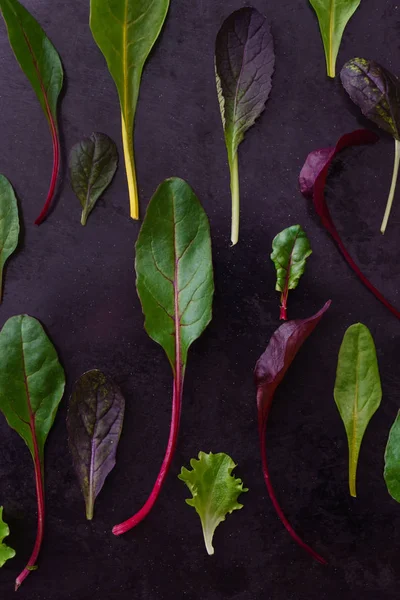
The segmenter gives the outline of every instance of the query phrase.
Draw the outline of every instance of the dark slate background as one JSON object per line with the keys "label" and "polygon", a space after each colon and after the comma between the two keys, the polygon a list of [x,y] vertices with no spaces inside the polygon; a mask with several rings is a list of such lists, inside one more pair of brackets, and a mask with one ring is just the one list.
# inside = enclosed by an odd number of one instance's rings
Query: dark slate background
{"label": "dark slate background", "polygon": [[[51,175],[51,143],[46,121],[34,94],[11,53],[3,23],[0,29],[0,171],[11,180],[18,196],[24,225],[20,248],[7,267],[4,300],[0,308],[0,322],[23,311],[40,319],[57,347],[68,377],[67,393],[46,446],[47,523],[39,570],[31,575],[17,594],[30,600],[167,600],[337,600],[387,600],[397,598],[400,573],[400,506],[388,496],[382,474],[385,442],[400,403],[400,323],[357,281],[298,189],[298,173],[309,150],[334,143],[341,134],[368,125],[344,94],[339,81],[327,80],[317,21],[307,0],[253,1],[270,19],[276,46],[276,71],[268,107],[240,148],[242,196],[241,239],[236,248],[229,248],[230,204],[227,163],[214,80],[213,49],[216,34],[224,18],[244,4],[239,0],[173,0],[163,33],[145,68],[138,110],[135,145],[142,214],[157,185],[167,176],[182,176],[192,185],[211,219],[216,287],[213,321],[189,354],[179,446],[168,481],[151,515],[131,533],[116,539],[110,528],[136,511],[148,496],[160,465],[168,436],[171,399],[171,371],[163,352],[146,334],[135,288],[134,245],[140,225],[129,218],[125,175],[122,164],[113,183],[92,214],[85,229],[79,225],[80,207],[68,184],[65,159],[72,144],[95,130],[110,134],[122,152],[118,101],[114,85],[88,27],[89,1],[25,0],[25,4],[42,24],[62,57],[67,77],[60,112],[64,166],[53,214],[40,228],[32,224],[43,203]],[[276,397],[270,420],[268,446],[272,477],[285,512],[299,533],[330,561],[327,568],[316,563],[293,543],[274,513],[263,482],[258,451],[253,368],[278,323],[278,294],[274,292],[274,272],[269,256],[272,239],[280,229],[299,222],[308,232],[314,251],[298,290],[290,294],[289,316],[309,317],[330,297],[333,305],[297,358]],[[341,234],[366,275],[400,308],[400,262],[399,258],[400,188],[385,238],[378,233],[390,182],[394,148],[392,139],[383,132],[378,145],[347,150],[336,163],[328,187],[329,203]],[[83,502],[68,452],[65,420],[68,394],[75,379],[88,368],[102,368],[120,384],[128,404],[116,465],[97,502],[94,522],[86,523]],[[366,433],[360,457],[357,500],[350,499],[347,487],[347,450],[345,433],[332,397],[337,355],[345,328],[360,320],[370,328],[376,341],[384,392],[382,405]],[[239,466],[237,471],[250,489],[243,510],[229,517],[215,534],[215,557],[206,556],[198,515],[183,503],[188,492],[176,474],[199,450],[230,453]],[[30,555],[36,532],[36,508],[32,463],[26,446],[0,417],[0,500],[13,533],[8,540],[18,553],[0,572],[0,599],[14,599],[13,582]],[[400,73],[400,9],[396,0],[364,0],[346,30],[337,65],[356,55],[373,58]]]}

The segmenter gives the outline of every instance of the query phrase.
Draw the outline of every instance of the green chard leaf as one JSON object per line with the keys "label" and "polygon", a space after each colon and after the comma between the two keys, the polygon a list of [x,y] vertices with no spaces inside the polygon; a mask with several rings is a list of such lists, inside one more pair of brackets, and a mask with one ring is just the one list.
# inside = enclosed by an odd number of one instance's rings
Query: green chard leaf
{"label": "green chard leaf", "polygon": [[247,130],[252,126],[263,111],[270,94],[275,61],[273,41],[269,25],[264,17],[255,8],[245,7],[231,14],[224,22],[216,38],[215,57],[216,82],[230,170],[231,183],[232,211],[231,241],[233,246],[238,242],[239,234],[240,195],[239,190],[238,148]]}
{"label": "green chard leaf", "polygon": [[275,266],[277,274],[276,291],[281,292],[281,310],[280,317],[283,321],[287,319],[287,299],[289,290],[296,288],[302,275],[304,274],[307,259],[312,253],[311,247],[306,234],[300,225],[294,225],[283,230],[273,240],[272,245],[273,251],[271,255],[271,259]]}
{"label": "green chard leaf", "polygon": [[72,188],[79,200],[82,206],[81,224],[84,226],[90,213],[93,209],[97,201],[111,182],[115,174],[118,163],[118,153],[116,145],[111,138],[104,134],[95,132],[88,138],[84,139],[73,146],[70,153],[69,161],[70,179]]}
{"label": "green chard leaf", "polygon": [[36,543],[31,557],[16,581],[16,590],[37,563],[44,532],[44,446],[49,432],[53,424],[59,404],[63,395],[65,383],[64,371],[59,362],[57,352],[38,321],[26,315],[11,317],[5,324],[0,333],[0,409],[9,424],[22,438],[30,450],[34,464],[38,509],[38,527]]}
{"label": "green chard leaf", "polygon": [[133,219],[139,219],[139,208],[133,144],[133,129],[142,73],[146,60],[162,29],[169,7],[169,0],[95,0],[91,0],[90,7],[90,27],[95,41],[106,59],[109,71],[116,85],[120,102],[125,163],[130,200],[130,214]]}
{"label": "green chard leaf", "polygon": [[170,363],[174,377],[172,395],[172,415],[169,440],[163,463],[152,491],[144,506],[131,518],[112,529],[115,535],[123,534],[144,519],[155,504],[170,467],[177,443],[182,404],[183,384],[189,347],[200,336],[211,320],[214,289],[210,232],[208,218],[198,199],[189,185],[178,177],[166,180],[159,186],[150,202],[136,245],[136,285],[145,318],[145,328],[149,336],[163,347]]}
{"label": "green chard leaf", "polygon": [[99,370],[92,370],[83,374],[75,384],[69,403],[67,422],[69,445],[76,471],[86,504],[86,516],[89,521],[93,518],[95,500],[102,488],[106,478],[116,464],[116,454],[124,417],[125,401],[117,385],[109,378]]}
{"label": "green chard leaf", "polygon": [[362,58],[354,58],[345,64],[341,72],[341,79],[343,86],[352,100],[361,110],[364,115],[393,137],[395,144],[395,155],[392,180],[385,212],[381,227],[381,234],[385,233],[392,207],[398,178],[400,159],[400,80],[392,73],[374,61],[370,61]]}
{"label": "green chard leaf", "polygon": [[399,411],[393,424],[390,431],[385,452],[385,461],[384,476],[389,494],[398,502],[400,502],[400,411]]}
{"label": "green chard leaf", "polygon": [[325,52],[328,77],[334,78],[336,73],[336,61],[344,31],[349,21],[359,6],[361,0],[309,0],[316,13],[319,23],[320,30]]}
{"label": "green chard leaf", "polygon": [[0,8],[7,27],[10,44],[17,60],[22,70],[28,78],[46,116],[49,126],[52,139],[53,151],[53,169],[47,197],[43,208],[35,223],[39,224],[46,218],[55,193],[60,163],[60,149],[57,119],[57,104],[63,83],[63,70],[59,55],[39,24],[34,18],[18,0],[0,0]]}
{"label": "green chard leaf", "polygon": [[344,336],[339,353],[334,393],[335,401],[346,429],[349,451],[349,487],[351,496],[356,497],[356,476],[359,454],[363,437],[369,422],[381,403],[382,394],[380,378],[375,346],[371,333],[365,325],[358,323],[348,328]]}
{"label": "green chard leaf", "polygon": [[185,501],[188,505],[194,507],[201,521],[205,544],[208,554],[214,555],[213,540],[214,532],[219,524],[225,520],[227,514],[231,514],[235,510],[241,509],[243,505],[238,502],[238,495],[249,490],[243,487],[243,482],[231,474],[237,465],[226,453],[208,454],[199,451],[198,460],[194,459],[190,460],[191,471],[183,467],[178,477],[187,485],[193,497]]}
{"label": "green chard leaf", "polygon": [[3,521],[2,512],[3,514],[3,508],[4,507],[0,506],[0,569],[4,565],[6,561],[14,557],[16,554],[14,550],[3,543],[4,538],[8,537],[10,533],[8,525]]}
{"label": "green chard leaf", "polygon": [[2,288],[3,272],[4,266],[7,260],[17,248],[20,229],[18,209],[17,203],[13,189],[6,177],[0,174],[0,303],[2,298]]}

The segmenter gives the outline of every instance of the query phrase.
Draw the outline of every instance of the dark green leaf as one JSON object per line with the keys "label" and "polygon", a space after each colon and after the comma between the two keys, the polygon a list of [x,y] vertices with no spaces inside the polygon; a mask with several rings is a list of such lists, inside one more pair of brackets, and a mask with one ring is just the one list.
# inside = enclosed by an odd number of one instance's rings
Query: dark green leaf
{"label": "dark green leaf", "polygon": [[119,389],[113,381],[98,370],[92,370],[83,374],[76,383],[70,399],[67,423],[70,450],[72,455],[75,468],[85,500],[87,519],[92,519],[95,500],[102,488],[107,476],[115,466],[117,448],[123,424],[125,401]]}
{"label": "dark green leaf", "polygon": [[63,83],[63,71],[60,59],[56,50],[37,21],[17,0],[0,0],[0,7],[7,27],[10,44],[21,68],[29,80],[38,98],[49,124],[53,146],[53,171],[47,198],[42,211],[35,222],[39,225],[46,216],[54,194],[58,175],[60,158],[57,119],[57,103]]}
{"label": "dark green leaf", "polygon": [[274,263],[277,273],[276,291],[281,292],[281,319],[286,320],[287,316],[287,302],[288,290],[296,288],[302,275],[305,271],[306,261],[312,252],[309,241],[306,234],[300,225],[295,225],[285,229],[275,237],[272,243],[273,253],[272,251],[271,258]]}
{"label": "dark green leaf", "polygon": [[8,537],[10,533],[8,525],[3,521],[2,515],[4,507],[0,506],[0,569],[4,565],[6,561],[14,557],[16,553],[14,550],[3,543],[4,538]]}
{"label": "dark green leaf", "polygon": [[148,56],[160,33],[166,17],[169,5],[169,0],[154,0],[150,1],[136,0],[91,0],[90,9],[90,27],[95,40],[107,62],[108,68],[118,90],[121,110],[122,128],[125,161],[131,208],[131,217],[135,219],[139,218],[138,196],[135,169],[133,141],[133,128],[142,72]]}
{"label": "dark green leaf", "polygon": [[5,176],[0,175],[0,302],[2,297],[2,289],[3,269],[7,260],[17,247],[20,229],[17,203],[12,186]]}
{"label": "dark green leaf", "polygon": [[385,453],[385,463],[384,476],[389,494],[398,502],[400,502],[400,411],[399,411],[390,431]]}
{"label": "dark green leaf", "polygon": [[93,209],[97,201],[111,182],[117,169],[118,161],[118,153],[115,143],[106,135],[102,133],[92,133],[90,137],[85,139],[73,146],[70,153],[69,164],[71,185],[83,208],[81,220],[82,225],[86,225],[87,217]]}
{"label": "dark green leaf", "polygon": [[239,232],[239,182],[237,150],[247,130],[253,125],[264,109],[271,90],[275,59],[272,36],[266,19],[255,8],[245,7],[231,14],[223,24],[217,36],[215,50],[215,63],[217,87],[231,177],[232,209],[232,225],[231,240],[233,245],[237,243]]}
{"label": "dark green leaf", "polygon": [[335,400],[347,433],[349,452],[349,487],[351,496],[356,497],[356,476],[359,454],[363,437],[369,422],[381,403],[382,394],[380,378],[375,346],[371,333],[365,325],[358,323],[348,328],[344,336],[339,353],[334,393]]}

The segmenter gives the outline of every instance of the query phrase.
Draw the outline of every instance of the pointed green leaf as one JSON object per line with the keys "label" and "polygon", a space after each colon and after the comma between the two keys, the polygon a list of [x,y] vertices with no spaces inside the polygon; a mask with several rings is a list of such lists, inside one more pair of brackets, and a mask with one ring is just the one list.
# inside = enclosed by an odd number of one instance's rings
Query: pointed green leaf
{"label": "pointed green leaf", "polygon": [[10,533],[8,525],[3,521],[2,515],[4,507],[0,506],[0,569],[4,565],[6,561],[14,557],[16,553],[14,550],[3,543],[4,538],[8,537]]}
{"label": "pointed green leaf", "polygon": [[45,114],[50,128],[53,146],[53,171],[47,198],[42,211],[37,219],[35,224],[40,224],[46,216],[54,194],[58,175],[60,158],[57,119],[57,103],[63,83],[63,70],[59,56],[57,52],[40,25],[18,0],[0,0],[0,8],[7,28],[10,44],[21,68],[29,80]]}
{"label": "pointed green leaf", "polygon": [[117,88],[120,101],[125,162],[131,207],[131,218],[139,219],[138,196],[134,160],[133,139],[133,129],[140,84],[143,68],[148,56],[160,33],[169,8],[169,0],[91,0],[90,11],[90,27],[95,40],[107,62],[108,68]]}
{"label": "pointed green leaf", "polygon": [[273,251],[271,255],[271,259],[274,263],[277,272],[276,291],[281,292],[281,319],[286,319],[287,298],[289,290],[296,288],[303,273],[304,273],[307,259],[312,253],[311,247],[306,234],[300,225],[295,225],[281,231],[273,240],[272,245]]}
{"label": "pointed green leaf", "polygon": [[325,52],[328,76],[334,78],[336,70],[336,62],[339,49],[343,34],[347,24],[359,6],[361,0],[309,0],[316,13],[319,23],[320,30]]}
{"label": "pointed green leaf", "polygon": [[349,486],[351,495],[356,498],[356,476],[359,453],[363,437],[370,420],[380,405],[382,394],[380,378],[375,346],[371,333],[365,325],[357,323],[347,329],[339,353],[334,393],[335,400],[346,430],[349,449]]}
{"label": "pointed green leaf", "polygon": [[212,542],[215,530],[219,524],[225,520],[226,515],[244,507],[237,500],[240,494],[249,490],[243,487],[243,482],[231,474],[236,465],[226,453],[208,454],[199,451],[198,460],[194,459],[190,460],[191,471],[183,467],[178,477],[187,485],[193,497],[186,500],[187,504],[194,507],[201,521],[206,548],[209,555],[215,554]]}
{"label": "pointed green leaf", "polygon": [[82,211],[81,224],[85,225],[89,214],[93,209],[97,201],[111,182],[117,169],[118,161],[118,152],[115,144],[111,138],[104,134],[95,132],[91,134],[90,138],[86,138],[72,147],[69,159],[70,180],[74,192],[80,201],[83,209]]}
{"label": "pointed green leaf", "polygon": [[398,502],[400,502],[400,411],[399,411],[390,431],[385,453],[385,463],[384,476],[389,494]]}
{"label": "pointed green leaf", "polygon": [[17,203],[13,189],[6,177],[0,174],[0,302],[2,298],[2,289],[3,269],[7,260],[16,249],[18,242],[20,228],[19,223],[19,217]]}

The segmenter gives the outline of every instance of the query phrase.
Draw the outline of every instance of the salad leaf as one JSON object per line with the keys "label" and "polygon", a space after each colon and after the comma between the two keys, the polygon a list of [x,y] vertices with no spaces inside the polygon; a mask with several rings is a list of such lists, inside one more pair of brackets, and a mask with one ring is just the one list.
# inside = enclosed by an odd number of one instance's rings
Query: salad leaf
{"label": "salad leaf", "polygon": [[217,89],[225,137],[231,181],[232,213],[231,241],[233,246],[238,242],[239,234],[240,194],[239,189],[238,148],[247,130],[252,126],[263,111],[271,90],[275,59],[272,36],[266,19],[255,8],[245,7],[231,14],[223,24],[216,38],[215,59]]}
{"label": "salad leaf", "polygon": [[169,0],[153,0],[149,2],[134,0],[91,0],[90,7],[90,27],[95,41],[106,59],[109,71],[114,80],[118,92],[121,110],[122,134],[127,178],[130,200],[130,214],[133,219],[139,219],[139,206],[133,144],[133,129],[142,73],[146,60],[162,29],[169,7]]}
{"label": "salad leaf", "polygon": [[44,446],[49,432],[53,424],[59,404],[63,395],[65,383],[64,371],[58,360],[57,352],[38,321],[27,314],[11,317],[4,325],[0,333],[0,410],[6,418],[8,425],[20,435],[27,445],[31,453],[34,465],[38,510],[38,522],[37,537],[32,554],[26,566],[16,580],[16,590],[36,566],[43,538],[45,514],[44,495]]}
{"label": "salad leaf", "polygon": [[3,543],[4,538],[8,537],[10,533],[8,525],[4,521],[2,515],[4,507],[0,506],[0,569],[4,565],[6,561],[14,557],[16,553],[15,554],[15,550],[14,550]]}
{"label": "salad leaf", "polygon": [[391,428],[385,452],[385,463],[384,476],[389,494],[398,502],[400,502],[400,411],[399,411]]}
{"label": "salad leaf", "polygon": [[319,23],[320,30],[325,52],[328,77],[335,78],[337,56],[344,31],[349,21],[359,6],[361,0],[309,0],[316,13]]}
{"label": "salad leaf", "polygon": [[2,298],[2,289],[3,271],[5,263],[15,250],[18,244],[19,232],[20,232],[18,208],[17,203],[13,189],[6,176],[0,175],[0,303]]}
{"label": "salad leaf", "polygon": [[285,516],[278,502],[270,479],[266,450],[266,433],[268,420],[275,393],[299,350],[308,337],[313,331],[329,307],[332,302],[328,301],[320,311],[308,319],[288,321],[281,325],[274,333],[265,351],[257,362],[255,369],[255,381],[257,392],[258,425],[263,475],[270,498],[279,518],[293,539],[316,560],[322,564],[326,564],[326,561],[303,541],[294,530]]}
{"label": "salad leaf", "polygon": [[296,288],[302,275],[304,274],[307,259],[312,253],[311,247],[306,234],[300,225],[294,225],[283,230],[275,237],[272,243],[273,251],[271,255],[271,259],[274,263],[277,272],[276,291],[281,292],[281,306],[280,319],[287,320],[287,300],[289,290]]}
{"label": "salad leaf", "polygon": [[84,226],[90,213],[93,209],[97,201],[111,182],[115,174],[118,163],[118,152],[115,144],[111,138],[104,134],[95,132],[89,137],[74,145],[71,150],[69,160],[70,177],[72,188],[79,200],[83,208],[82,212],[81,223]]}
{"label": "salad leaf", "polygon": [[349,456],[349,487],[351,496],[356,497],[356,477],[359,454],[363,437],[369,422],[381,403],[382,392],[375,346],[371,333],[365,325],[358,323],[348,328],[344,336],[339,353],[334,393],[335,401],[344,424],[348,440]]}
{"label": "salad leaf", "polygon": [[381,128],[393,136],[395,144],[395,156],[392,180],[386,208],[381,228],[381,234],[385,233],[393,203],[398,176],[400,160],[400,80],[394,75],[376,62],[360,58],[354,58],[345,64],[341,72],[341,80],[345,89],[354,103],[359,106],[363,114]]}
{"label": "salad leaf", "polygon": [[171,465],[177,442],[182,402],[183,383],[189,347],[202,333],[211,320],[214,289],[210,232],[208,219],[198,199],[188,184],[179,178],[171,178],[163,182],[156,191],[149,205],[136,245],[136,285],[145,318],[145,328],[149,336],[163,347],[171,366],[173,374],[172,412],[170,432],[166,453],[158,476],[150,496],[142,508],[128,520],[113,528],[113,534],[119,535],[134,527],[146,517],[156,502]]}
{"label": "salad leaf", "polygon": [[29,80],[38,99],[49,124],[53,148],[53,169],[49,188],[46,200],[42,210],[35,222],[38,225],[42,223],[47,215],[54,197],[58,177],[60,162],[60,148],[57,118],[57,104],[63,83],[63,70],[59,55],[39,24],[34,18],[18,0],[0,0],[0,8],[7,27],[10,44],[17,60],[22,70]]}
{"label": "salad leaf", "polygon": [[83,374],[75,384],[70,400],[67,421],[69,445],[76,471],[86,504],[86,516],[88,520],[93,519],[94,503],[104,484],[106,478],[115,465],[117,448],[122,428],[125,406],[125,400],[116,384],[99,370],[92,370]]}
{"label": "salad leaf", "polygon": [[333,238],[346,261],[362,282],[375,296],[382,303],[398,318],[400,318],[400,312],[394,307],[389,302],[361,271],[347,250],[337,230],[330,213],[325,196],[325,186],[330,166],[337,154],[342,150],[348,147],[377,142],[379,138],[377,135],[367,130],[358,130],[341,137],[335,147],[322,149],[311,152],[307,158],[300,174],[299,182],[301,191],[306,198],[312,198],[315,210],[319,216],[323,225]]}
{"label": "salad leaf", "polygon": [[231,514],[235,510],[241,509],[243,505],[238,502],[238,497],[243,491],[247,493],[248,489],[243,487],[243,482],[231,474],[236,465],[231,457],[224,453],[210,454],[199,452],[198,460],[194,459],[190,461],[191,470],[182,467],[181,472],[178,476],[187,486],[192,494],[192,498],[185,501],[188,505],[194,507],[201,521],[205,545],[209,555],[214,555],[213,539],[214,533],[218,525],[225,520],[227,514]]}

